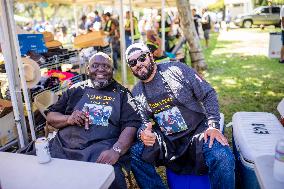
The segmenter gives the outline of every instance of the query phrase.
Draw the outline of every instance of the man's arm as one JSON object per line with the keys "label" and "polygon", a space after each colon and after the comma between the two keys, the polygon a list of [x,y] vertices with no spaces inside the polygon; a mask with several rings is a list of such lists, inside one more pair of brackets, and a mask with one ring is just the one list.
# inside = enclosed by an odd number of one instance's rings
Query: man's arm
{"label": "man's arm", "polygon": [[65,127],[68,126],[68,122],[67,122],[69,115],[64,115],[58,112],[49,112],[47,115],[46,121],[47,119],[48,124],[55,128],[60,129]]}
{"label": "man's arm", "polygon": [[136,135],[137,129],[138,128],[132,127],[126,127],[121,133],[118,140],[113,146],[113,148],[117,148],[117,147],[121,149],[120,155],[122,155],[126,153],[132,144]]}
{"label": "man's arm", "polygon": [[67,126],[74,125],[84,126],[86,118],[87,118],[85,113],[81,111],[75,110],[77,111],[73,111],[71,115],[65,115],[59,112],[49,112],[47,115],[47,122],[53,127],[59,129],[63,128]]}
{"label": "man's arm", "polygon": [[133,142],[135,137],[136,137],[137,127],[138,129],[141,124],[141,119],[138,113],[138,111],[136,105],[133,101],[134,100],[131,94],[127,91],[124,96],[122,101],[122,105],[120,123],[122,130],[118,139],[111,149],[103,151],[98,158],[96,162],[99,163],[109,164],[113,165],[118,161],[120,156],[125,154],[129,149]]}
{"label": "man's arm", "polygon": [[53,105],[48,108],[47,115],[47,122],[53,127],[59,129],[63,128],[70,125],[75,125],[75,124],[79,125],[83,125],[86,118],[85,114],[83,112],[79,111],[73,111],[71,115],[65,115],[65,112],[68,105],[68,101],[73,94],[73,92],[70,92],[74,89],[69,89],[65,92],[64,92],[57,102]]}

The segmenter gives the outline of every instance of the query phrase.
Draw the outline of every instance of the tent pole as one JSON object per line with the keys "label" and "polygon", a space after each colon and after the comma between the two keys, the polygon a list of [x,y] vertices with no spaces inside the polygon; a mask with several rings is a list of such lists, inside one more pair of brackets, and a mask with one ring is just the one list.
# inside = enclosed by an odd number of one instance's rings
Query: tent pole
{"label": "tent pole", "polygon": [[76,35],[77,37],[79,33],[78,30],[78,24],[77,9],[77,5],[75,4],[73,4],[73,13],[75,25],[75,29]]}
{"label": "tent pole", "polygon": [[127,85],[127,70],[125,56],[125,50],[126,52],[125,43],[125,35],[123,15],[123,0],[120,0],[120,15],[119,19],[120,35],[120,40],[121,56],[122,73],[122,83],[124,86]]}
{"label": "tent pole", "polygon": [[132,0],[129,0],[130,15],[130,22],[131,36],[132,45],[134,42],[134,37],[133,39],[134,33],[134,29],[133,25],[134,27],[133,18],[132,11],[133,13],[132,4]]}
{"label": "tent pole", "polygon": [[161,25],[163,26],[159,26],[162,28],[162,51],[165,51],[165,0],[162,0],[161,5]]}
{"label": "tent pole", "polygon": [[13,1],[7,1],[7,7],[8,17],[10,22],[11,32],[10,32],[14,46],[17,65],[18,65],[19,73],[21,81],[21,85],[23,90],[23,94],[25,102],[27,112],[28,116],[29,125],[31,133],[32,139],[33,140],[37,139],[36,138],[34,127],[34,122],[32,114],[31,103],[28,92],[27,84],[24,76],[23,63],[21,62],[21,58],[19,46],[18,39],[16,32],[16,26],[13,15]]}
{"label": "tent pole", "polygon": [[13,63],[16,59],[16,56],[14,56],[14,51],[13,44],[10,43],[11,36],[8,34],[10,34],[9,30],[11,29],[9,24],[9,17],[6,11],[7,9],[6,5],[7,1],[5,0],[1,0],[1,2],[0,6],[1,10],[0,12],[2,13],[0,19],[1,19],[0,32],[1,37],[0,37],[3,55],[4,55],[5,63],[5,67],[9,84],[9,88],[13,110],[15,120],[18,134],[19,144],[21,148],[28,144],[28,138],[27,131],[24,114],[23,113],[23,106],[22,97],[19,79],[19,76],[17,72],[17,69]]}

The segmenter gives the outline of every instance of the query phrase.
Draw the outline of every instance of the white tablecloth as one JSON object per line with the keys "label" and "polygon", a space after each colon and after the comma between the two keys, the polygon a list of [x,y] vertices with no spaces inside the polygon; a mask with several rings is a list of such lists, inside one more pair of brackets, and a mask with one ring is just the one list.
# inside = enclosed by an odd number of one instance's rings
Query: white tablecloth
{"label": "white tablecloth", "polygon": [[53,158],[51,162],[44,164],[39,164],[36,156],[27,155],[3,152],[0,152],[0,182],[3,189],[73,189],[104,189],[109,187],[115,178],[114,170],[112,166],[108,165],[93,163],[60,159]]}

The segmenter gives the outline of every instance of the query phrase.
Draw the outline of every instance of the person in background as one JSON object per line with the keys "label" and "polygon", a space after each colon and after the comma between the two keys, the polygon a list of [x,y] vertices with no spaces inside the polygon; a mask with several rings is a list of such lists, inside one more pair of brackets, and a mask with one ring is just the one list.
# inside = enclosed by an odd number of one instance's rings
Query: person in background
{"label": "person in background", "polygon": [[88,32],[86,33],[91,32],[93,31],[93,26],[95,22],[95,14],[92,12],[87,15],[87,20],[85,26],[85,30]]}
{"label": "person in background", "polygon": [[[170,42],[171,38],[172,26],[173,23],[171,18],[167,12],[165,12],[165,50],[166,52],[170,52],[171,51]],[[156,27],[157,32],[158,30],[159,36],[161,39],[162,37],[162,25],[161,8],[158,12]]]}
{"label": "person in background", "polygon": [[157,63],[165,62],[170,60],[170,58],[165,55],[161,48],[161,40],[157,33],[153,30],[148,30],[146,33],[147,40],[146,43],[147,46],[153,55],[154,61]]}
{"label": "person in background", "polygon": [[199,36],[199,28],[198,30],[199,26],[199,23],[201,19],[201,16],[196,13],[196,9],[194,9],[196,8],[192,9],[192,14],[193,18],[196,31],[198,36]]}
{"label": "person in background", "polygon": [[99,15],[98,11],[96,10],[93,12],[95,13],[95,17],[94,21],[97,22],[101,22],[101,17]]}
{"label": "person in background", "polygon": [[82,15],[81,20],[81,22],[79,26],[79,35],[82,34],[88,33],[87,32],[87,31],[85,27],[86,25],[87,20],[87,16],[86,15]]}
{"label": "person in background", "polygon": [[[133,100],[131,93],[124,87],[113,79],[113,64],[111,58],[104,53],[98,52],[91,57],[89,61],[88,72],[89,79],[75,84],[63,94],[55,104],[48,108],[47,117],[47,122],[54,128],[59,129],[57,134],[50,142],[50,153],[53,158],[57,158],[82,161],[99,163],[112,165],[114,167],[115,177],[114,181],[110,187],[112,189],[127,189],[124,173],[121,168],[130,169],[130,155],[128,150],[136,137],[136,133],[141,124],[141,119]],[[89,109],[88,112],[84,112],[83,109]]]}
{"label": "person in background", "polygon": [[[136,43],[128,47],[126,51],[126,60],[134,76],[140,80],[133,88],[132,93],[137,102],[137,106],[145,119],[144,124],[138,131],[138,137],[142,140],[144,147],[149,146],[158,145],[158,149],[162,147],[158,143],[167,141],[172,147],[169,151],[165,150],[166,156],[169,156],[170,161],[162,165],[171,171],[177,174],[191,174],[202,175],[208,173],[210,180],[211,189],[218,189],[222,188],[231,189],[235,189],[235,174],[234,170],[235,166],[234,157],[229,147],[228,142],[220,130],[219,122],[220,118],[219,106],[216,91],[212,88],[210,84],[201,77],[192,69],[186,65],[179,62],[173,62],[169,61],[162,64],[156,64],[150,51],[144,43]],[[151,183],[160,183],[154,168],[148,163],[142,160],[142,155],[143,146],[139,142],[131,148],[132,155],[131,163],[132,171],[141,188],[152,188]],[[153,133],[153,129],[159,130],[162,136],[158,137]],[[150,122],[151,118],[155,125]],[[166,140],[160,141],[161,138]]]}
{"label": "person in background", "polygon": [[[132,45],[131,30],[131,24],[130,15],[130,11],[127,11],[126,14],[125,32],[125,37],[126,45],[126,49],[131,43]],[[138,26],[138,19],[135,17],[133,12],[132,11],[133,27],[133,37],[134,43],[139,42],[140,38],[140,34]]]}
{"label": "person in background", "polygon": [[109,37],[109,43],[113,44],[112,45],[112,56],[114,65],[114,69],[117,70],[118,68],[118,62],[117,64],[119,49],[119,24],[118,20],[112,18],[110,13],[108,11],[106,14],[105,12],[104,20],[105,22],[104,31]]}
{"label": "person in background", "polygon": [[209,46],[210,33],[211,25],[211,19],[209,14],[207,10],[207,8],[203,8],[202,11],[202,20],[201,18],[202,28],[204,33],[205,43],[205,47],[208,48]]}
{"label": "person in background", "polygon": [[284,5],[282,5],[280,13],[281,25],[281,33],[282,31],[281,35],[282,45],[280,54],[280,58],[279,63],[284,63]]}

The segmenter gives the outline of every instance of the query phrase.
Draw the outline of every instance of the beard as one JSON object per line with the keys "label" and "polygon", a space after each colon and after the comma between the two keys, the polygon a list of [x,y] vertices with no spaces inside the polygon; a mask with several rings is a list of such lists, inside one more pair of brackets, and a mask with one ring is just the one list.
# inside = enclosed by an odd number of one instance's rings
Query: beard
{"label": "beard", "polygon": [[107,80],[94,80],[92,81],[94,88],[98,89],[102,89],[108,87],[113,81],[112,77],[111,79]]}
{"label": "beard", "polygon": [[138,71],[144,67],[143,65],[142,65],[137,68],[137,72],[133,72],[133,75],[137,77],[139,79],[143,81],[143,80],[147,80],[152,74],[154,70],[154,63],[151,59],[150,62],[147,66],[146,69],[147,71],[140,75],[139,73],[138,75]]}

